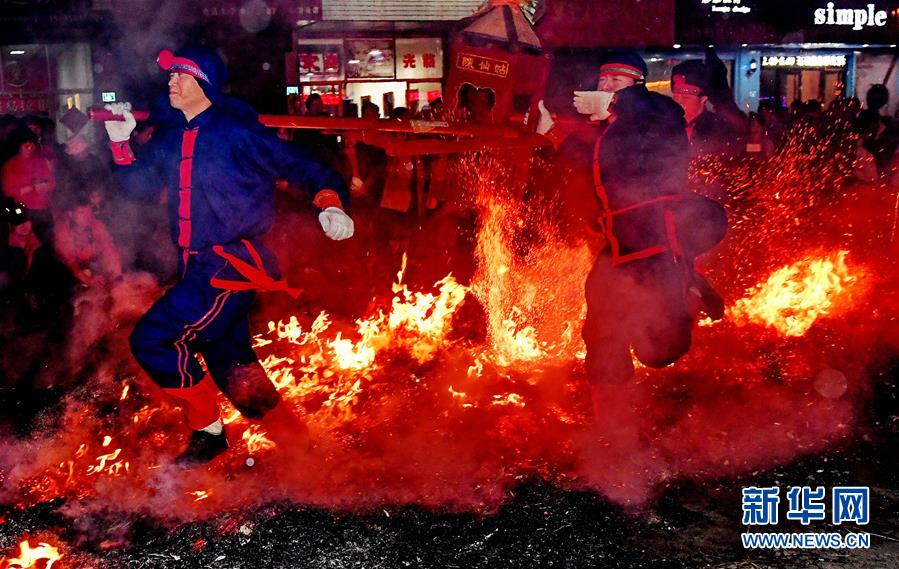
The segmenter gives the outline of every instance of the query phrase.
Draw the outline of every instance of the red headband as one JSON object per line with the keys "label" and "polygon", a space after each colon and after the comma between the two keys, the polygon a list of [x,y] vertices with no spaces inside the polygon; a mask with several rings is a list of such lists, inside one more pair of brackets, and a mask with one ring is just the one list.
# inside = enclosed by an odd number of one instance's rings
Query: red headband
{"label": "red headband", "polygon": [[636,79],[637,80],[644,80],[645,78],[643,72],[639,69],[629,65],[620,63],[608,63],[601,66],[599,72],[599,76],[608,75],[620,75]]}
{"label": "red headband", "polygon": [[702,96],[704,89],[701,87],[688,83],[684,75],[674,75],[672,82],[672,93],[678,93]]}
{"label": "red headband", "polygon": [[204,81],[210,83],[209,78],[196,63],[189,59],[175,56],[170,50],[161,50],[157,57],[157,62],[162,70],[178,72],[187,74]]}

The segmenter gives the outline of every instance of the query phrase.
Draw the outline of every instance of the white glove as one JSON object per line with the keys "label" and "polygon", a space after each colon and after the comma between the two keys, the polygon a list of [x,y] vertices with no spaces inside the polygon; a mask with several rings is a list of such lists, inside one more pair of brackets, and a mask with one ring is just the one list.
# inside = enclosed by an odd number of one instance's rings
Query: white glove
{"label": "white glove", "polygon": [[609,108],[615,93],[603,91],[574,91],[574,105],[579,113],[590,115],[590,120],[606,120],[610,115]]}
{"label": "white glove", "polygon": [[538,103],[538,109],[540,113],[536,129],[536,133],[543,135],[550,131],[554,125],[554,121],[552,116],[548,109],[544,106],[544,101],[540,100]]}
{"label": "white glove", "polygon": [[343,240],[351,237],[354,233],[354,222],[349,216],[340,209],[336,207],[328,207],[319,214],[319,221],[326,235],[333,240]]}
{"label": "white glove", "polygon": [[125,121],[104,121],[104,126],[108,134],[109,138],[112,142],[123,142],[129,140],[132,132],[136,126],[136,121],[131,111],[131,104],[126,102],[124,103],[115,103],[107,104],[103,107],[115,115],[119,115],[124,117]]}

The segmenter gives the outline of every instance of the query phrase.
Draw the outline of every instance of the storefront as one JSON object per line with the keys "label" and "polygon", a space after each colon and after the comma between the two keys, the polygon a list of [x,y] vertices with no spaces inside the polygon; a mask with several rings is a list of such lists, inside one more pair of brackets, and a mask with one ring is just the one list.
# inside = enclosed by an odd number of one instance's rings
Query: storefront
{"label": "storefront", "polygon": [[94,103],[92,58],[90,46],[85,43],[8,45],[0,47],[0,113],[17,115],[40,114],[56,119],[61,112],[70,107],[85,109]]}
{"label": "storefront", "polygon": [[676,25],[676,40],[685,46],[715,45],[721,51],[732,50],[732,83],[739,106],[746,111],[754,111],[763,100],[788,105],[797,100],[817,100],[826,105],[839,96],[863,96],[871,83],[887,81],[894,96],[892,106],[896,105],[897,73],[889,73],[899,36],[899,0],[797,0],[789,3],[754,0],[682,0],[677,2]]}
{"label": "storefront", "polygon": [[786,52],[765,52],[761,58],[759,102],[770,101],[781,107],[789,106],[793,101],[819,100],[825,106],[829,104],[836,98],[847,95],[847,73],[854,56],[853,52]]}
{"label": "storefront", "polygon": [[404,107],[415,113],[442,95],[445,60],[442,37],[409,37],[405,38],[301,39],[296,42],[296,51],[288,56],[288,95],[300,94],[299,103],[312,93],[320,94],[330,114],[338,116],[357,116],[363,103],[370,102],[379,106],[382,116],[388,116],[395,107]]}

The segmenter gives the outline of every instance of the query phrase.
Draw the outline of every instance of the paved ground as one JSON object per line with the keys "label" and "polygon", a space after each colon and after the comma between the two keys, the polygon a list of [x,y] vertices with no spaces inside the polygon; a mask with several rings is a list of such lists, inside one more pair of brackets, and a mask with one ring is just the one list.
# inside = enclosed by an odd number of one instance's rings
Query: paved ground
{"label": "paved ground", "polygon": [[[899,566],[899,480],[891,461],[899,449],[899,436],[884,430],[847,447],[742,479],[684,483],[667,488],[652,510],[635,516],[626,515],[594,494],[563,491],[540,482],[522,484],[498,514],[486,516],[445,514],[411,507],[358,514],[336,513],[277,503],[251,513],[241,512],[175,528],[164,528],[150,519],[122,520],[97,518],[78,521],[79,528],[66,527],[55,511],[61,504],[48,504],[23,512],[6,512],[0,530],[0,545],[5,551],[26,531],[52,530],[75,546],[63,567],[212,568],[308,567],[312,568],[439,567],[549,567],[660,568],[709,567],[734,569],[851,567],[879,569]],[[861,529],[872,534],[871,550],[833,550],[749,552],[741,549],[740,487],[751,485],[871,485],[871,524]],[[130,543],[110,543],[89,536],[105,534],[88,529],[128,523]],[[781,523],[779,531],[848,531],[815,521],[808,529]]]}

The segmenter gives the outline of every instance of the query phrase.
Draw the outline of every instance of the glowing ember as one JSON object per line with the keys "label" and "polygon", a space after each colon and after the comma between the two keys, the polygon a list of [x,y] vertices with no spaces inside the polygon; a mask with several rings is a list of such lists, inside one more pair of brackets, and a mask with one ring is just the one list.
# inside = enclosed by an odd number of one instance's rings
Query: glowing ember
{"label": "glowing ember", "polygon": [[58,548],[44,542],[39,543],[37,547],[32,548],[26,539],[19,544],[20,550],[19,557],[14,558],[10,558],[3,560],[3,569],[26,569],[39,567],[38,562],[43,560],[45,563],[41,565],[46,569],[50,569],[62,556],[59,552]]}
{"label": "glowing ember", "polygon": [[197,491],[192,491],[185,493],[194,497],[194,502],[199,502],[208,498],[213,493],[209,490],[195,490]]}
{"label": "glowing ember", "polygon": [[243,441],[246,443],[248,452],[251,454],[255,454],[275,447],[275,443],[266,437],[266,432],[255,425],[252,425],[245,430],[242,436]]}
{"label": "glowing ember", "polygon": [[477,405],[467,402],[469,398],[467,393],[460,391],[456,391],[452,386],[448,386],[448,391],[452,396],[455,401],[465,408],[471,408]]}
{"label": "glowing ember", "polygon": [[756,285],[746,297],[737,301],[729,311],[733,320],[739,324],[750,322],[772,327],[785,336],[803,336],[817,319],[830,314],[838,297],[857,279],[848,272],[845,259],[848,252],[844,250],[823,258],[807,258],[777,270],[763,283]]}
{"label": "glowing ember", "polygon": [[516,393],[509,393],[505,395],[494,395],[492,404],[502,406],[511,405],[516,406],[521,408],[526,407],[522,396]]}
{"label": "glowing ember", "polygon": [[130,468],[129,462],[118,460],[122,450],[120,447],[111,453],[101,455],[97,457],[97,463],[88,467],[87,474],[98,474],[104,472],[110,475],[115,476],[120,474],[124,470],[126,473]]}

